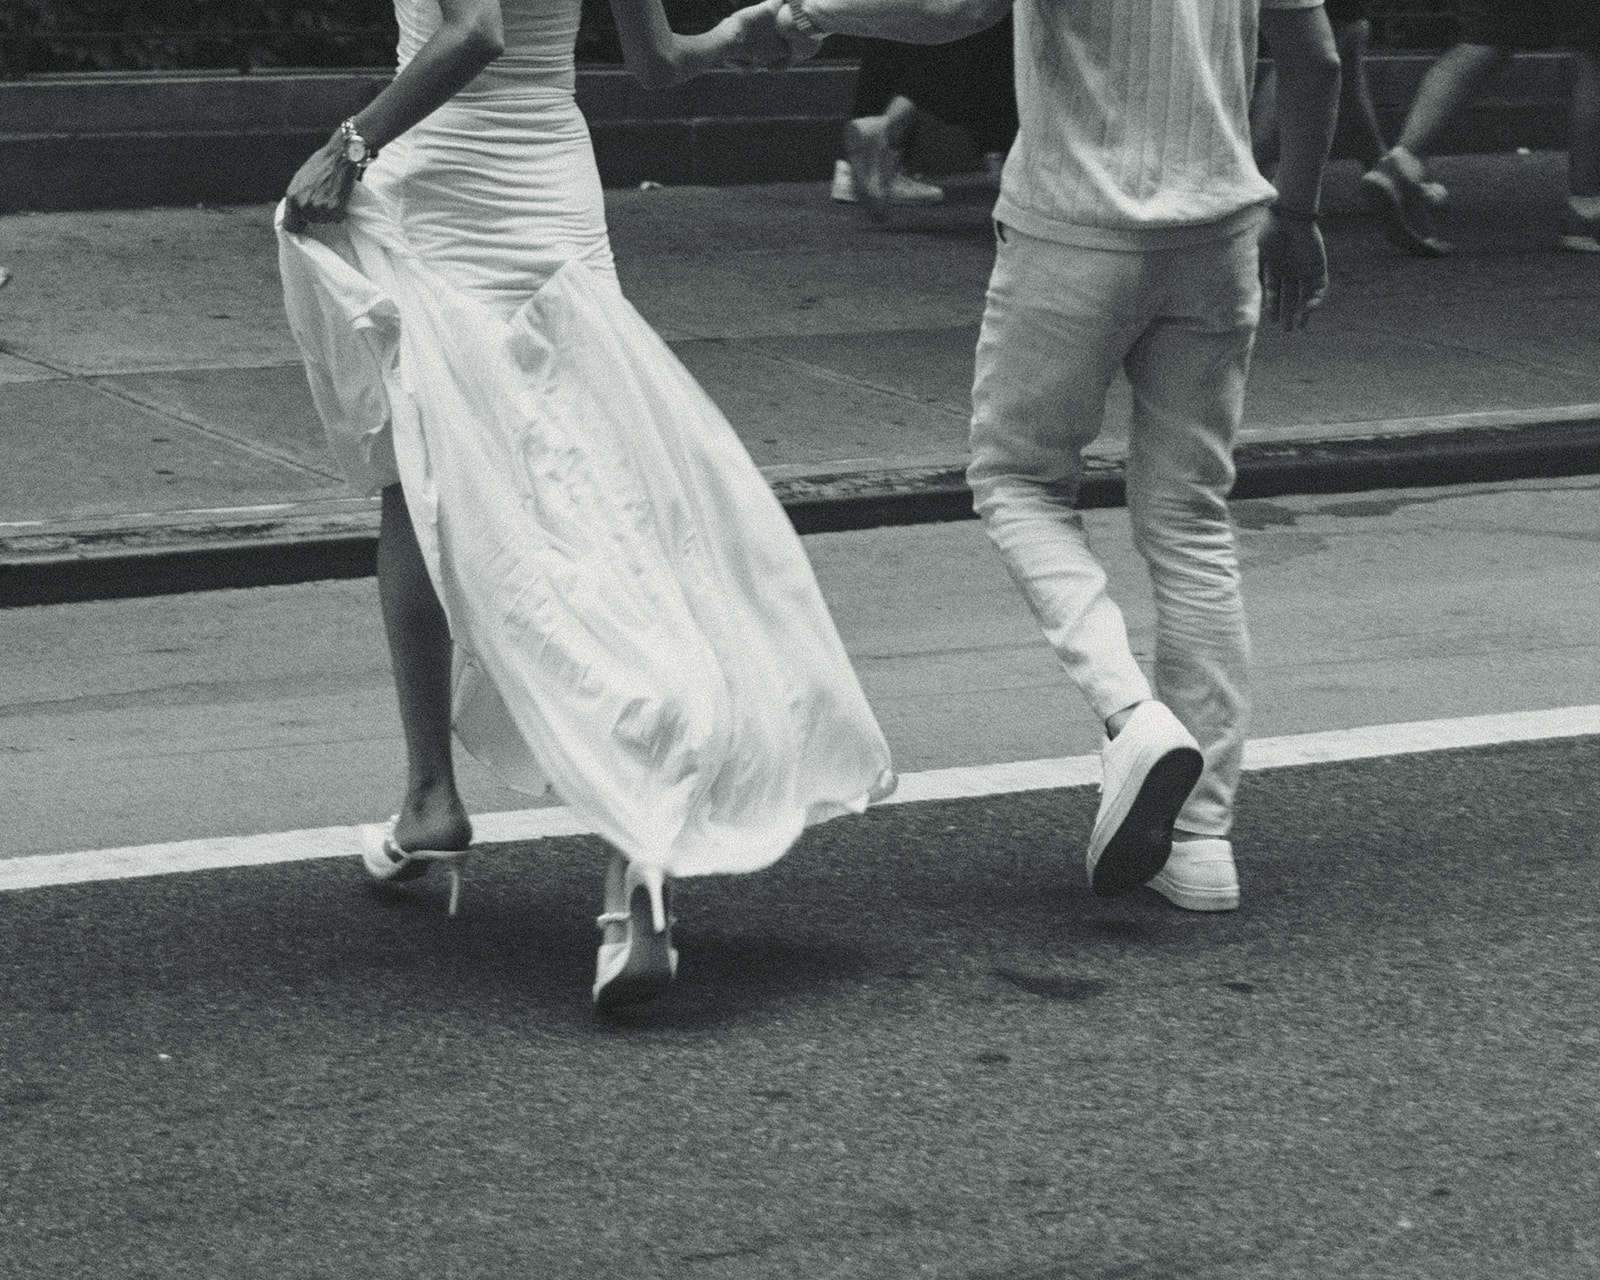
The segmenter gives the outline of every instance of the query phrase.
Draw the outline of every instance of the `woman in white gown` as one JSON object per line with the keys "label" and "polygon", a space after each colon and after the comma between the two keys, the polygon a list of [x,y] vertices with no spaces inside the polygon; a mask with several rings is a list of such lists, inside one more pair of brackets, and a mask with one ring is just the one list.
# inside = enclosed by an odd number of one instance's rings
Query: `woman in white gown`
{"label": "woman in white gown", "polygon": [[[889,754],[785,516],[722,416],[617,289],[589,134],[573,98],[579,0],[397,0],[401,69],[394,81],[303,165],[278,211],[286,307],[331,444],[354,485],[383,496],[378,578],[407,748],[407,786],[395,821],[370,831],[363,863],[378,880],[408,880],[438,861],[451,873],[451,911],[472,829],[455,784],[450,732],[514,787],[555,792],[619,851],[608,871],[594,997],[605,1008],[656,996],[677,970],[665,890],[674,877],[755,870],[780,858],[806,824],[861,809],[894,786]],[[627,64],[649,86],[672,84],[716,65],[781,66],[789,51],[775,31],[776,0],[739,11],[702,36],[671,33],[660,0],[612,0]]]}

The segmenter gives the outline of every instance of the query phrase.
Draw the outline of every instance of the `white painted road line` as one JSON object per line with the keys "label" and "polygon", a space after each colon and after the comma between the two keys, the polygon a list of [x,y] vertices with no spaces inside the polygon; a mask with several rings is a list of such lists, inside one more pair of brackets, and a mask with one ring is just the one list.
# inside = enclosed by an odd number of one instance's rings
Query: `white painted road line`
{"label": "white painted road line", "polygon": [[1248,771],[1511,743],[1596,735],[1600,733],[1600,704],[1553,709],[1383,725],[1253,740],[1246,744],[1243,765]]}
{"label": "white painted road line", "polygon": [[1100,780],[1100,763],[1098,754],[991,765],[957,767],[902,775],[895,793],[878,804],[910,803],[986,796],[1045,789],[1097,785]]}
{"label": "white painted road line", "polygon": [[[248,836],[217,838],[59,854],[0,859],[0,892],[87,882],[358,855],[360,827],[342,826]],[[1518,742],[1600,735],[1600,704],[1529,712],[1384,725],[1253,740],[1246,745],[1244,768],[1260,770]],[[1097,784],[1099,777],[1099,757],[1091,755],[983,766],[950,768],[902,775],[899,788],[884,804],[967,798]],[[487,843],[520,842],[586,833],[588,829],[562,806],[475,816],[477,840]]]}

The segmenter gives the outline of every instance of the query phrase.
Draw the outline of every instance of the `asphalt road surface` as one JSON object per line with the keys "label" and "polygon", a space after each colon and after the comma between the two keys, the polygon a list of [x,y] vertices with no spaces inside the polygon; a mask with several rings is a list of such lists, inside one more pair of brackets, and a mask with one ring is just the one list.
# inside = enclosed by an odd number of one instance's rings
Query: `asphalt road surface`
{"label": "asphalt road surface", "polygon": [[460,919],[445,917],[437,887],[380,894],[342,862],[67,887],[0,896],[0,1001],[6,1028],[0,1102],[0,1258],[14,1277],[918,1277],[1162,1280],[1172,1277],[1592,1277],[1600,1266],[1600,1029],[1596,1025],[1600,739],[1255,773],[1243,796],[1244,910],[1221,918],[1183,914],[1148,892],[1103,904],[1082,886],[1079,847],[1094,805],[1088,789],[891,808],[812,831],[789,859],[759,878],[697,882],[679,897],[681,984],[660,1004],[608,1025],[587,1007],[598,845],[584,838],[494,850],[474,866]]}
{"label": "asphalt road surface", "polygon": [[[379,892],[347,861],[319,861],[0,893],[0,1275],[24,1277],[932,1277],[973,1280],[1592,1277],[1600,1272],[1600,1032],[1594,995],[1600,947],[1600,737],[1574,737],[1248,773],[1236,833],[1245,898],[1238,914],[1196,917],[1146,892],[1102,903],[1083,887],[1081,853],[1096,797],[1078,788],[885,807],[810,831],[790,857],[762,876],[690,882],[678,896],[681,981],[663,1002],[609,1022],[588,1008],[602,847],[586,836],[487,848],[470,869],[460,918],[444,916],[442,883]],[[14,857],[216,833],[276,830],[262,815],[371,817],[349,797],[397,757],[375,702],[384,692],[361,584],[10,612],[0,627],[19,677],[0,709]],[[1596,702],[1593,481],[1244,504],[1265,734]],[[1081,718],[1000,579],[982,578],[970,524],[811,543],[830,599],[907,768],[1013,760],[1088,749]],[[1095,524],[1114,571],[1128,567],[1115,512]],[[1137,645],[1148,622],[1127,591]]]}
{"label": "asphalt road surface", "polygon": [[[394,811],[402,749],[373,581],[363,580],[0,611],[0,768],[9,807],[0,831],[0,857],[379,821]],[[1263,736],[1600,703],[1599,476],[1512,484],[1286,498],[1236,503],[1257,670],[1253,735]],[[952,524],[814,536],[805,540],[824,592],[902,772],[1084,754],[1098,749],[1099,730],[1042,642],[1033,619],[974,520]],[[1141,657],[1153,652],[1153,612],[1124,511],[1092,511],[1087,521]],[[474,813],[517,809],[529,803],[466,762],[463,776]]]}

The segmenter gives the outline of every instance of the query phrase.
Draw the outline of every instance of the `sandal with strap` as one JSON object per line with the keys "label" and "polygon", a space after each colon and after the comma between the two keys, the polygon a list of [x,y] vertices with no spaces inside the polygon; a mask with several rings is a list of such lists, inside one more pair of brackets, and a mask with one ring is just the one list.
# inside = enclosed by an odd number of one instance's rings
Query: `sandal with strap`
{"label": "sandal with strap", "polygon": [[671,943],[670,891],[661,868],[629,863],[619,856],[614,859],[607,876],[605,910],[597,919],[598,927],[623,926],[622,939],[600,944],[592,999],[599,1010],[606,1011],[654,999],[666,991],[677,974],[678,953]]}
{"label": "sandal with strap", "polygon": [[361,828],[362,852],[361,857],[364,868],[373,879],[380,882],[401,882],[420,878],[435,863],[443,866],[450,880],[448,913],[452,918],[457,914],[463,869],[469,850],[404,850],[399,847],[394,835],[398,819],[396,814],[385,826],[372,825]]}

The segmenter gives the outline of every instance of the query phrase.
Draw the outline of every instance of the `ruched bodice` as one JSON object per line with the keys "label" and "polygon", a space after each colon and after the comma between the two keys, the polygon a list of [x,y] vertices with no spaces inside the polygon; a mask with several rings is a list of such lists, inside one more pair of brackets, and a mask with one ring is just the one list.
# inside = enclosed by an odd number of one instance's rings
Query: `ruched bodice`
{"label": "ruched bodice", "polygon": [[[501,0],[506,51],[462,92],[473,96],[512,89],[518,85],[533,84],[571,89],[575,86],[574,47],[580,19],[581,0]],[[399,31],[398,58],[403,68],[443,22],[437,0],[394,0]]]}
{"label": "ruched bodice", "polygon": [[[576,104],[573,53],[582,0],[501,0],[506,51],[448,102],[386,147],[366,176],[365,187],[392,204],[411,246],[453,284],[509,318],[567,261],[580,260],[602,276],[613,275],[602,195],[587,126]],[[401,65],[414,57],[442,23],[439,0],[395,0]]]}

